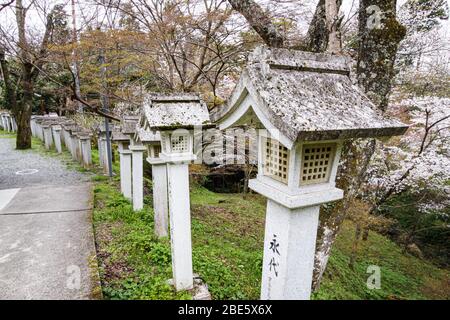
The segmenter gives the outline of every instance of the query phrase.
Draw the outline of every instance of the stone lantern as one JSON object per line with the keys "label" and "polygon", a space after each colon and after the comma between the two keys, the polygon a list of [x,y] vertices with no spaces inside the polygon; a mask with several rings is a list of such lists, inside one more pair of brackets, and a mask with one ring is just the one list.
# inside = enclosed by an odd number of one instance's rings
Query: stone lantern
{"label": "stone lantern", "polygon": [[81,155],[80,159],[79,159],[85,169],[89,169],[92,165],[92,160],[91,139],[92,135],[90,132],[84,131],[85,132],[80,132],[78,135],[79,139],[79,143],[81,151]]}
{"label": "stone lantern", "polygon": [[[108,151],[107,133],[105,124],[101,123],[98,127],[96,131],[97,135],[98,150],[99,158],[99,163],[100,167],[102,167],[105,174],[109,174],[110,168],[109,170]],[[112,132],[115,130],[114,126],[110,125],[109,128],[109,134],[110,138],[112,136]],[[112,149],[111,151],[111,157],[112,155]]]}
{"label": "stone lantern", "polygon": [[[190,94],[183,94],[161,95],[154,94],[146,96],[141,119],[141,125],[144,129],[153,133],[160,132],[161,140],[161,150],[159,154],[160,161],[164,162],[167,170],[168,202],[170,222],[170,229],[172,256],[173,282],[177,291],[193,289],[191,229],[188,164],[196,158],[193,152],[194,128],[211,126],[208,110],[205,104],[198,95]],[[156,157],[157,151],[154,146],[150,154]]]}
{"label": "stone lantern", "polygon": [[18,128],[15,116],[12,113],[11,116],[12,128],[13,132],[17,132]]}
{"label": "stone lantern", "polygon": [[53,140],[52,129],[53,121],[49,120],[42,122],[42,126],[44,141],[45,147],[48,151],[54,144]]}
{"label": "stone lantern", "polygon": [[167,169],[166,162],[160,159],[161,149],[161,136],[159,132],[149,131],[145,130],[141,127],[138,127],[135,136],[135,140],[141,142],[147,149],[148,156],[146,160],[151,165],[152,169],[153,195],[154,223],[154,229],[156,237],[164,237],[168,236],[169,225],[168,216],[167,176]]}
{"label": "stone lantern", "polygon": [[62,126],[60,124],[56,124],[51,127],[53,138],[53,139],[57,153],[62,153],[61,134]]}
{"label": "stone lantern", "polygon": [[243,71],[239,82],[226,105],[212,116],[222,130],[239,125],[258,127],[258,177],[250,181],[249,187],[267,198],[267,202],[261,294],[261,299],[309,299],[311,287],[320,205],[344,198],[343,191],[334,186],[343,140],[355,138],[384,137],[403,134],[408,127],[395,120],[389,119],[380,114],[368,98],[351,82],[348,64],[344,57],[282,49],[259,47],[249,56],[248,66]]}
{"label": "stone lantern", "polygon": [[[146,148],[144,146],[141,142],[134,139],[140,117],[141,116],[129,115],[123,117],[121,124],[122,127],[121,132],[129,138],[129,145],[122,145],[123,148],[121,153],[125,160],[128,158],[127,151],[130,151],[131,155],[131,172],[133,210],[139,210],[143,209],[144,202],[143,201],[143,154]],[[124,163],[124,167],[128,172],[128,166]],[[124,179],[128,179],[128,177],[124,177]]]}
{"label": "stone lantern", "polygon": [[116,130],[112,132],[112,140],[118,144],[119,159],[120,165],[120,175],[121,191],[124,197],[132,201],[132,169],[131,150],[129,150],[130,141],[130,137],[126,135],[120,130]]}

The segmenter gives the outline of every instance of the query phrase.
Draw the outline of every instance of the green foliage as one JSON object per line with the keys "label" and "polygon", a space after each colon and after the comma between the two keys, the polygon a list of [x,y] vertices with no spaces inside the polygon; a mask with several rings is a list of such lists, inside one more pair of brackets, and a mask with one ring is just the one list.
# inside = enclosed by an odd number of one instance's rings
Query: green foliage
{"label": "green foliage", "polygon": [[448,196],[436,193],[432,190],[423,190],[420,194],[409,192],[402,193],[394,197],[387,203],[382,212],[384,216],[394,219],[396,222],[392,227],[390,233],[394,235],[397,241],[405,245],[416,243],[427,257],[444,266],[449,266],[450,262],[450,249],[448,246],[448,240],[450,208],[446,207],[441,210],[432,210],[426,213],[421,210],[417,205],[417,199],[421,198],[425,198],[438,203],[441,198]]}
{"label": "green foliage", "polygon": [[[193,260],[194,271],[207,283],[214,299],[259,299],[264,228],[265,202],[263,198],[256,195],[248,195],[246,199],[237,194],[216,194],[197,185],[191,185]],[[169,239],[156,239],[153,235],[153,210],[146,206],[143,211],[133,212],[131,204],[120,195],[116,181],[109,182],[101,181],[96,183],[94,221],[97,245],[99,252],[104,297],[111,299],[169,299],[190,298],[190,294],[186,292],[177,293],[166,283],[171,277],[171,253]],[[328,268],[319,291],[313,295],[313,299],[411,299],[442,298],[447,295],[442,281],[449,274],[426,262],[404,253],[400,247],[385,237],[376,233],[370,233],[369,239],[362,244],[353,270],[348,267],[353,238],[353,223],[346,222],[331,255]],[[369,265],[381,266],[382,286],[380,290],[368,290],[366,284],[368,276],[366,272]]]}

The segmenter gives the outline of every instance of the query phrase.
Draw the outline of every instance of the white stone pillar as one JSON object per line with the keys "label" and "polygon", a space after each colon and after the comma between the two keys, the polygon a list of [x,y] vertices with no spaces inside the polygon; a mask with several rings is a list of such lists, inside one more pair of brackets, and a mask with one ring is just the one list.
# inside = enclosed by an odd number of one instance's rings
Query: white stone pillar
{"label": "white stone pillar", "polygon": [[139,210],[143,209],[143,153],[146,147],[140,146],[130,146],[130,150],[132,151],[132,194],[133,210]]}
{"label": "white stone pillar", "polygon": [[2,126],[4,131],[7,131],[8,127],[7,129],[6,115],[4,114],[2,114],[1,117]]}
{"label": "white stone pillar", "polygon": [[6,117],[7,131],[10,132],[12,131],[11,119],[10,115],[7,115]]}
{"label": "white stone pillar", "polygon": [[89,136],[81,136],[80,139],[81,147],[82,161],[83,167],[87,169],[91,167],[92,163],[91,148],[91,141]]}
{"label": "white stone pillar", "polygon": [[44,144],[46,149],[49,150],[50,150],[53,145],[52,131],[50,125],[43,125],[42,128],[43,128],[44,138]]}
{"label": "white stone pillar", "polygon": [[66,129],[64,129],[64,144],[66,148],[70,153],[71,154],[72,154],[71,145],[71,139],[70,132]]}
{"label": "white stone pillar", "polygon": [[35,123],[35,119],[32,118],[30,121],[30,126],[33,138],[34,137],[36,137]]}
{"label": "white stone pillar", "polygon": [[[101,147],[101,155],[99,155],[99,158],[102,165],[101,165],[103,169],[103,172],[108,175],[109,173],[109,167],[107,141],[106,137],[102,136],[100,141]],[[113,152],[112,150],[111,148],[111,152]],[[112,144],[111,147],[112,149]]]}
{"label": "white stone pillar", "polygon": [[267,205],[264,246],[263,269],[261,292],[261,300],[306,300],[310,298],[317,230],[319,218],[320,205],[294,209],[290,209],[269,199],[268,198]]}
{"label": "white stone pillar", "polygon": [[184,290],[188,290],[193,288],[192,246],[191,241],[191,223],[190,210],[189,187],[189,179],[188,164],[184,163],[167,163],[168,190],[168,196],[170,219],[170,226],[173,276],[174,284],[177,291]]}
{"label": "white stone pillar", "polygon": [[103,143],[102,139],[103,139],[101,135],[98,135],[97,139],[98,153],[99,162],[99,166],[103,168],[104,166],[104,156]]}
{"label": "white stone pillar", "polygon": [[66,146],[65,137],[66,139],[66,131],[63,125],[61,125],[60,138],[61,142],[61,146],[64,146],[62,145]]}
{"label": "white stone pillar", "polygon": [[78,140],[76,134],[76,132],[72,132],[71,135],[71,142],[72,158],[73,160],[77,160],[77,154],[78,144]]}
{"label": "white stone pillar", "polygon": [[168,198],[167,171],[167,167],[166,163],[160,160],[156,159],[152,161],[148,159],[148,162],[152,164],[153,192],[154,225],[154,230],[157,237],[167,237],[169,228],[168,202]]}
{"label": "white stone pillar", "polygon": [[129,149],[124,147],[122,143],[119,143],[120,170],[121,191],[125,198],[132,200],[132,153]]}
{"label": "white stone pillar", "polygon": [[43,124],[39,123],[37,125],[37,132],[38,138],[42,141],[44,141],[44,137],[42,125]]}
{"label": "white stone pillar", "polygon": [[77,161],[81,164],[83,164],[82,146],[81,140],[79,135],[77,133],[76,138],[76,157]]}
{"label": "white stone pillar", "polygon": [[57,153],[62,153],[61,136],[61,126],[57,125],[53,125],[52,128],[53,138],[56,150],[57,150]]}
{"label": "white stone pillar", "polygon": [[11,117],[13,130],[15,132],[17,132],[17,123],[14,116]]}

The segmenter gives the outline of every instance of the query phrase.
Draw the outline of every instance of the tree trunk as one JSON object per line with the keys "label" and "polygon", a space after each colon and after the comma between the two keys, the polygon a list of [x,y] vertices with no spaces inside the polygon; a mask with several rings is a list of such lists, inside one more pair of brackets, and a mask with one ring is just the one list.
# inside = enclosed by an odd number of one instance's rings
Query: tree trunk
{"label": "tree trunk", "polygon": [[339,15],[340,0],[325,0],[325,14],[327,30],[328,35],[327,48],[327,52],[331,54],[341,54],[342,51],[340,26],[342,19]]}
{"label": "tree trunk", "polygon": [[22,88],[22,96],[16,107],[13,111],[17,122],[17,128],[16,149],[27,149],[31,148],[31,134],[30,121],[32,112],[34,91],[34,84],[43,66],[49,43],[53,29],[53,17],[52,12],[47,15],[45,32],[41,44],[37,53],[30,47],[26,37],[26,23],[25,25],[26,14],[28,9],[24,8],[22,0],[16,0],[16,17],[18,40],[18,44],[21,67],[21,80],[20,84]]}
{"label": "tree trunk", "polygon": [[358,81],[367,94],[380,110],[385,111],[387,107],[389,96],[391,89],[391,83],[394,76],[394,64],[399,44],[406,34],[406,29],[396,19],[396,0],[360,0],[359,21],[359,47],[357,67]]}
{"label": "tree trunk", "polygon": [[32,112],[33,100],[33,82],[31,73],[34,66],[30,63],[24,62],[22,64],[22,79],[21,84],[23,92],[23,95],[18,106],[18,110],[16,110],[15,115],[17,122],[17,128],[16,149],[27,149],[31,148],[31,134],[30,121]]}
{"label": "tree trunk", "polygon": [[[394,72],[393,68],[399,43],[405,35],[405,29],[396,19],[396,0],[361,0],[359,11],[359,53],[357,65],[357,73],[359,84],[381,111],[386,110]],[[315,292],[320,286],[320,282],[326,267],[333,243],[347,214],[347,210],[352,200],[357,194],[362,183],[371,158],[375,150],[375,142],[371,141],[364,148],[357,148],[357,142],[347,143],[348,147],[344,149],[342,156],[347,162],[343,170],[339,175],[338,186],[344,190],[345,198],[326,216],[322,215],[318,233],[314,275],[312,288]]]}
{"label": "tree trunk", "polygon": [[[333,27],[338,33],[340,30],[340,20],[339,24],[331,25],[333,24],[327,25],[327,20],[325,0],[319,0],[319,1],[316,7],[314,15],[308,29],[307,35],[304,43],[303,50],[314,52],[325,52],[327,49],[329,41],[329,27]],[[341,5],[342,0],[335,1],[337,12]],[[340,32],[338,35],[340,40]]]}

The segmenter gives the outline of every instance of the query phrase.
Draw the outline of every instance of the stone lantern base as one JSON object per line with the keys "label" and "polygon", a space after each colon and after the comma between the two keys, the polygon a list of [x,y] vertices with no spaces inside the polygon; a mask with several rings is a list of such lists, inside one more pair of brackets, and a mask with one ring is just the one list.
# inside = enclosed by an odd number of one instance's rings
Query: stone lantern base
{"label": "stone lantern base", "polygon": [[[193,287],[191,290],[187,290],[192,293],[193,299],[194,300],[212,300],[212,298],[207,284],[203,282],[203,281],[198,274],[194,274],[193,283]],[[174,280],[170,278],[167,282],[169,285],[174,286]]]}

